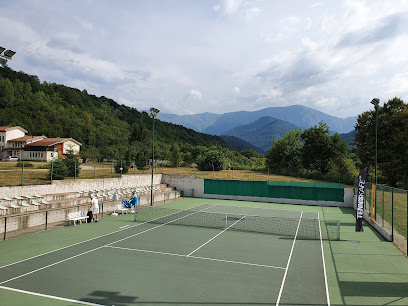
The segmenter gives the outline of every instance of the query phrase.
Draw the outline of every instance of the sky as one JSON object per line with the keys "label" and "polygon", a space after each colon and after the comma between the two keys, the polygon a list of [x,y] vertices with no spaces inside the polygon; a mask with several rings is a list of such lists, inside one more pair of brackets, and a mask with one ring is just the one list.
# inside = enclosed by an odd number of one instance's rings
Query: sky
{"label": "sky", "polygon": [[374,107],[370,104],[373,98],[379,98],[381,104],[397,96],[406,102],[408,91],[408,0],[365,1],[261,0],[122,0],[115,1],[94,0],[0,0],[0,46],[17,52],[7,66],[15,70],[38,76],[40,80],[86,90],[90,94],[112,98],[118,103],[144,110],[154,107],[165,113],[190,114],[209,112],[218,114],[243,110],[252,111],[275,106],[304,105],[341,118],[355,116]]}

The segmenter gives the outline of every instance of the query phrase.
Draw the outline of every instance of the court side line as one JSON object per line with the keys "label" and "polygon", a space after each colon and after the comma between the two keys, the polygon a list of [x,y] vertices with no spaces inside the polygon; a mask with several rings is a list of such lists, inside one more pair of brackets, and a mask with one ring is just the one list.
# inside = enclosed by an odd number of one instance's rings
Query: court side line
{"label": "court side line", "polygon": [[290,253],[287,265],[285,271],[283,279],[281,286],[276,304],[276,306],[278,306],[280,302],[280,301],[284,286],[288,271],[289,266],[292,256],[295,244],[297,237],[298,231],[300,226],[301,220],[303,213],[303,211],[302,211],[299,221],[294,239]]}
{"label": "court side line", "polygon": [[321,227],[319,211],[318,213],[319,227],[320,239],[322,255],[323,266],[324,272],[325,285],[327,301],[328,306],[330,306],[330,299],[328,285],[327,277],[326,272],[326,266],[325,262],[323,245],[322,238]]}
{"label": "court side line", "polygon": [[120,247],[108,246],[105,247],[110,248],[140,252],[157,254],[161,255],[165,255],[183,257],[197,259],[213,261],[229,263],[237,264],[254,266],[267,268],[280,269],[286,269],[283,267],[272,266],[266,265],[258,264],[235,261],[234,261],[219,259],[210,258],[194,256],[189,256],[182,254],[177,254],[165,252],[161,252],[155,251],[136,249]]}
{"label": "court side line", "polygon": [[[68,248],[97,239],[126,230],[132,228],[143,225],[150,222],[161,218],[162,217],[158,217],[158,218],[148,221],[141,223],[125,228],[112,232],[83,241],[76,243],[54,250],[34,256],[25,259],[12,263],[2,266],[0,266],[0,270],[1,269],[23,262],[33,259],[59,251]],[[198,207],[205,204],[207,203],[205,203],[192,207],[193,208]],[[184,211],[191,209],[190,207],[189,209],[185,209]],[[207,204],[209,205],[211,205],[212,204]]]}
{"label": "court side line", "polygon": [[[267,210],[281,211],[296,212],[304,212],[301,210],[295,210],[281,209],[273,208],[259,207],[243,206],[235,205],[231,205],[215,204],[216,206],[233,207],[251,208]],[[278,204],[282,205],[284,204],[276,203],[272,203],[274,204]],[[211,204],[209,203],[202,203],[205,204]]]}
{"label": "court side line", "polygon": [[168,222],[143,231],[132,235],[113,242],[93,249],[64,259],[59,261],[42,267],[32,271],[26,273],[7,280],[0,282],[0,285],[31,274],[42,270],[53,266],[58,264],[72,259],[86,254],[100,249],[106,246],[110,246],[112,244],[128,239],[141,234],[157,228],[165,225],[178,220],[195,214],[199,212],[205,210],[203,209],[202,209],[186,216],[184,216]]}
{"label": "court side line", "polygon": [[99,306],[104,306],[101,304],[99,304],[82,301],[65,298],[49,295],[39,293],[23,290],[12,288],[10,287],[0,286],[0,290],[1,289],[18,292],[18,293],[22,293],[37,296],[44,297],[52,299],[70,302],[78,304],[86,305]]}
{"label": "court side line", "polygon": [[187,257],[188,257],[194,253],[207,244],[226,231],[234,225],[246,217],[242,217],[242,218],[238,220],[219,233],[200,246],[188,254]]}

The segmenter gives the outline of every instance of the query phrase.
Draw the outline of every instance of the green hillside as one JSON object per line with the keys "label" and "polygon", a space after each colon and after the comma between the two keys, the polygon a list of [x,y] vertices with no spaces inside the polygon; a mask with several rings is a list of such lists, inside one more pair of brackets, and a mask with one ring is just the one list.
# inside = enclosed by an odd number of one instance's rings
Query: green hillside
{"label": "green hillside", "polygon": [[[125,158],[127,153],[132,159],[145,160],[151,157],[152,137],[152,120],[147,112],[140,112],[134,108],[119,104],[111,99],[88,94],[86,90],[81,91],[77,89],[54,83],[41,82],[37,76],[15,71],[7,67],[0,69],[0,126],[20,126],[28,130],[30,135],[44,135],[48,137],[71,137],[82,143],[82,153],[92,158]],[[159,159],[170,159],[172,144],[177,144],[182,154],[194,151],[195,147],[208,147],[216,146],[227,154],[231,149],[221,138],[196,132],[185,127],[156,120],[155,125],[155,157]]]}

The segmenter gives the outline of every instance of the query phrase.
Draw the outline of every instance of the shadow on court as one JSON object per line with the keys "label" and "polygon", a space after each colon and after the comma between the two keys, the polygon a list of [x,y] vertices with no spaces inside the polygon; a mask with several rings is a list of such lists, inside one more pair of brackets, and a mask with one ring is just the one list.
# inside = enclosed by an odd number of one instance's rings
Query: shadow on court
{"label": "shadow on court", "polygon": [[131,304],[137,303],[136,300],[138,297],[122,295],[121,296],[119,292],[109,291],[105,291],[97,290],[99,291],[94,291],[89,294],[89,296],[82,299],[84,301],[97,304],[106,305],[125,306]]}

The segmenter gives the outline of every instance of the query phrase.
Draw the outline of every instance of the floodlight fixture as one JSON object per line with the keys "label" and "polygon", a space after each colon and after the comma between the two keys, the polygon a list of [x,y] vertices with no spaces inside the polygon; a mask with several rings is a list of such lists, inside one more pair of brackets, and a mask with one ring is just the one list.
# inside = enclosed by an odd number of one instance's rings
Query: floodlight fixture
{"label": "floodlight fixture", "polygon": [[7,50],[4,52],[4,56],[8,58],[9,59],[11,59],[13,55],[15,55],[16,52],[11,50]]}
{"label": "floodlight fixture", "polygon": [[[0,46],[0,66],[4,68],[5,67],[7,66],[7,61],[12,59],[12,58],[16,52],[11,50],[9,50],[3,51],[7,48],[5,48]],[[3,52],[4,51],[4,54]]]}
{"label": "floodlight fixture", "polygon": [[374,108],[378,108],[380,101],[378,98],[374,98],[371,102],[371,104],[372,104],[376,107]]}
{"label": "floodlight fixture", "polygon": [[151,109],[150,107],[150,112],[151,112],[150,116],[153,118],[157,117],[157,116],[160,111],[157,109],[152,107]]}

